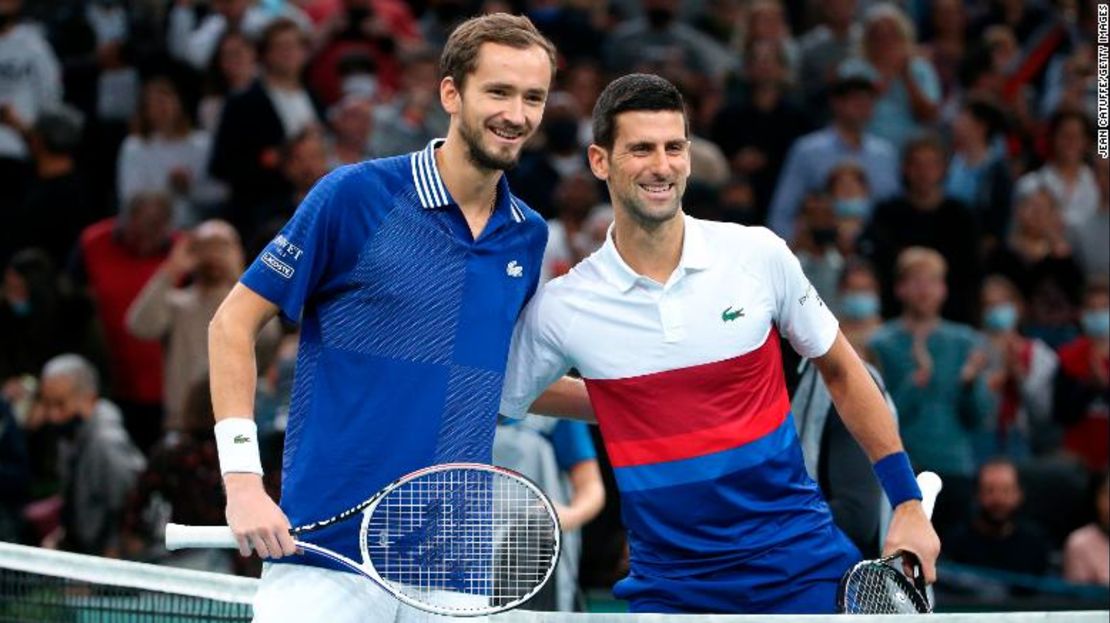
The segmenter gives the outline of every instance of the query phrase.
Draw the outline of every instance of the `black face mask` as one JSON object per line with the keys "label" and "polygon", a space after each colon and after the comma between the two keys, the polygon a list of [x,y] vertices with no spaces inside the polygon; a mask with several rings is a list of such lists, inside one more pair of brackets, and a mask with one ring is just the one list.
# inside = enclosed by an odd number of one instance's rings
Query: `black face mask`
{"label": "black face mask", "polygon": [[657,8],[646,11],[646,17],[648,22],[653,29],[660,30],[668,26],[674,20],[674,12],[668,9],[662,8]]}
{"label": "black face mask", "polygon": [[50,423],[46,424],[42,427],[43,431],[51,437],[59,439],[66,439],[70,440],[74,439],[82,427],[84,422],[80,416],[74,416],[69,420],[61,424]]}
{"label": "black face mask", "polygon": [[547,122],[545,133],[548,145],[552,151],[559,153],[565,153],[573,150],[578,147],[578,142],[577,138],[578,126],[576,122],[572,119],[560,119]]}
{"label": "black face mask", "polygon": [[834,228],[820,228],[811,230],[811,232],[814,242],[819,246],[829,246],[835,244],[837,237],[837,230]]}

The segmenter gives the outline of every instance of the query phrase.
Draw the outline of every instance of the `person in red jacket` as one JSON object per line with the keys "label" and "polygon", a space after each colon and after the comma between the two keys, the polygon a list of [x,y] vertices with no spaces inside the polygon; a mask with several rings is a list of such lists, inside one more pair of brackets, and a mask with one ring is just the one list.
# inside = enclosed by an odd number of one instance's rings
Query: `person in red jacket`
{"label": "person in red jacket", "polygon": [[146,283],[167,258],[172,244],[170,199],[162,193],[139,193],[129,202],[119,216],[96,222],[82,231],[73,265],[76,280],[85,284],[95,304],[108,348],[111,396],[123,412],[125,426],[135,442],[145,453],[160,435],[162,426],[163,353],[160,341],[138,339],[127,330],[125,322],[127,311]]}
{"label": "person in red jacket", "polygon": [[1054,416],[1065,427],[1064,442],[1065,450],[1079,458],[1089,470],[1096,472],[1104,470],[1108,467],[1108,438],[1110,434],[1110,286],[1105,282],[1093,282],[1087,286],[1081,316],[1082,336],[1062,346],[1059,351],[1060,367],[1056,379]]}

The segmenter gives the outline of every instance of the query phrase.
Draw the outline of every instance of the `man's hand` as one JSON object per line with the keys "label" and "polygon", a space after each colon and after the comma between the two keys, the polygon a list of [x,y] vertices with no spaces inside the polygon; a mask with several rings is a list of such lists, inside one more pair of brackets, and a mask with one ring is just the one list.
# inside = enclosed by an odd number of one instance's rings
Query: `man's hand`
{"label": "man's hand", "polygon": [[191,234],[186,233],[180,236],[174,243],[168,256],[163,265],[172,280],[176,282],[192,272],[196,268],[198,261],[193,249],[194,240]]}
{"label": "man's hand", "polygon": [[296,547],[290,534],[291,525],[282,511],[266,493],[259,475],[251,473],[230,473],[223,476],[227,498],[226,518],[239,543],[240,554],[247,557],[253,549],[262,559],[279,558],[296,553]]}
{"label": "man's hand", "polygon": [[[936,561],[940,552],[940,541],[919,500],[908,500],[895,508],[883,550],[883,557],[901,551],[912,552],[920,561],[927,583],[932,584],[936,579]],[[909,561],[903,561],[903,570],[907,577],[912,577],[913,568]]]}

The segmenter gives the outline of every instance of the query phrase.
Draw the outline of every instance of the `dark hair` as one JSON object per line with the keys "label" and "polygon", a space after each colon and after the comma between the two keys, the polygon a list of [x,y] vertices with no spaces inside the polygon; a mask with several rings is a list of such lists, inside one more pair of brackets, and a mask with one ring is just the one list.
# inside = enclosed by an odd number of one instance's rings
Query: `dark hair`
{"label": "dark hair", "polygon": [[978,98],[971,98],[964,104],[964,108],[969,115],[986,128],[987,134],[987,138],[989,139],[1007,130],[1007,121],[1004,112],[996,105],[986,100]]}
{"label": "dark hair", "polygon": [[273,42],[277,36],[287,31],[292,31],[298,34],[303,44],[308,47],[308,36],[297,22],[290,18],[286,17],[277,17],[268,23],[262,32],[258,39],[257,48],[260,61],[264,64],[264,58]]}
{"label": "dark hair", "polygon": [[556,53],[554,45],[541,33],[527,17],[510,15],[505,13],[494,13],[469,19],[461,24],[452,32],[443,48],[439,61],[441,77],[451,77],[458,90],[462,90],[467,76],[476,70],[480,48],[485,43],[493,43],[523,50],[536,46],[542,48],[549,58],[553,77],[556,69]]}
{"label": "dark hair", "polygon": [[946,164],[948,157],[948,150],[946,146],[939,136],[934,133],[927,132],[918,135],[910,139],[902,148],[902,162],[903,166],[907,166],[911,158],[919,151],[928,149],[936,152]]}
{"label": "dark hair", "polygon": [[874,267],[871,263],[864,259],[857,257],[846,261],[837,280],[837,288],[839,289],[844,287],[851,276],[858,273],[863,273],[868,275],[878,286],[879,282],[877,273]]}
{"label": "dark hair", "polygon": [[981,486],[982,476],[988,468],[997,467],[1009,467],[1014,471],[1018,487],[1023,489],[1022,482],[1022,476],[1015,461],[1008,457],[1004,456],[994,456],[983,462],[978,468],[976,476],[976,487]]}
{"label": "dark hair", "polygon": [[1095,128],[1094,124],[1088,116],[1082,111],[1072,108],[1061,108],[1052,114],[1048,121],[1048,136],[1053,140],[1061,127],[1066,123],[1073,120],[1081,124],[1085,138],[1091,143],[1095,133]]}
{"label": "dark hair", "polygon": [[684,118],[686,136],[689,137],[689,122],[683,97],[681,93],[672,83],[661,77],[650,74],[629,74],[613,81],[603,90],[594,107],[592,125],[594,143],[606,149],[613,148],[616,135],[616,117],[623,112],[640,111],[669,111],[680,112]]}
{"label": "dark hair", "polygon": [[873,96],[877,94],[877,88],[873,80],[865,76],[856,74],[852,74],[838,77],[830,86],[828,90],[829,97],[833,98],[837,98],[858,93],[866,93]]}

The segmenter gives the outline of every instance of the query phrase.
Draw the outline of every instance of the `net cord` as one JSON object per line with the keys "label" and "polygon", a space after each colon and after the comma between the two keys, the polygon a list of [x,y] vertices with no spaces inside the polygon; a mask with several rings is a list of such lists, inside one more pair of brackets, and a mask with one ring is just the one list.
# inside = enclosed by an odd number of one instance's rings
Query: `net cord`
{"label": "net cord", "polygon": [[71,579],[94,584],[131,588],[154,592],[174,594],[232,603],[251,604],[258,587],[258,579],[251,578],[91,556],[0,542],[0,568],[35,574]]}

